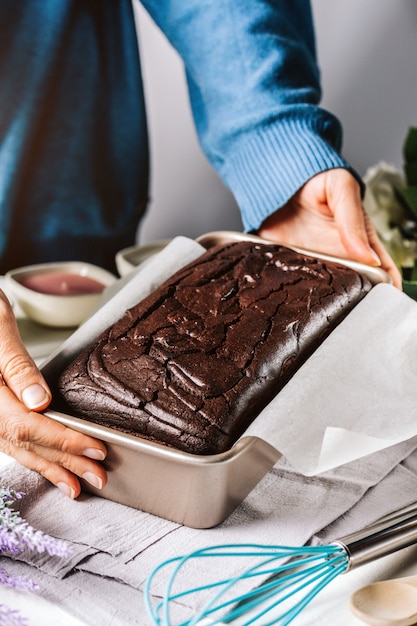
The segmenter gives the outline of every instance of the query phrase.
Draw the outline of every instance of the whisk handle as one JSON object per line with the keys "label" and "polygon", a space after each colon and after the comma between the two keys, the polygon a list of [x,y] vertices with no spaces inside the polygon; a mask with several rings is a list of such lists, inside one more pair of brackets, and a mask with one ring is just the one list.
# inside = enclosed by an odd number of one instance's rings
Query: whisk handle
{"label": "whisk handle", "polygon": [[411,509],[409,508],[392,515],[384,520],[376,523],[362,530],[335,540],[333,544],[340,546],[345,550],[348,556],[349,563],[347,571],[370,562],[399,550],[407,547],[417,542],[417,507]]}

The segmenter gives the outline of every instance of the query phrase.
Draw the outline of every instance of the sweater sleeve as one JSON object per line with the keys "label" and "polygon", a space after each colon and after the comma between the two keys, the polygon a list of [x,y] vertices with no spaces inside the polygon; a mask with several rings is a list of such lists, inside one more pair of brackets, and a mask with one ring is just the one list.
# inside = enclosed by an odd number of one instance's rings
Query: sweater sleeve
{"label": "sweater sleeve", "polygon": [[182,57],[185,67],[194,119],[202,147],[210,162],[233,193],[239,205],[245,230],[256,230],[269,215],[285,204],[304,183],[319,172],[337,167],[351,168],[340,155],[342,132],[339,120],[318,105],[321,96],[319,70],[317,65],[311,8],[308,0],[197,0],[141,0],[144,6]]}

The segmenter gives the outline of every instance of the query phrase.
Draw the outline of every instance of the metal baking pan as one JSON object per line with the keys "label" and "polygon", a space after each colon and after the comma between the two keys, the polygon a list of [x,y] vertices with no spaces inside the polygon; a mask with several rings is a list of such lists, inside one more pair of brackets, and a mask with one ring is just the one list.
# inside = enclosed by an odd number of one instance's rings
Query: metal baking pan
{"label": "metal baking pan", "polygon": [[108,484],[100,492],[82,480],[85,489],[97,495],[156,515],[193,528],[210,528],[222,522],[243,500],[280,457],[277,450],[261,439],[254,437],[243,437],[229,450],[221,454],[205,456],[189,454],[83,420],[51,410],[44,414],[74,429],[100,439],[106,443],[108,454],[104,464],[108,473]]}
{"label": "metal baking pan", "polygon": [[214,231],[202,235],[195,240],[207,249],[215,245],[224,244],[233,241],[250,241],[262,243],[271,243],[285,246],[300,253],[317,258],[324,261],[342,264],[355,270],[360,274],[367,277],[374,285],[380,283],[393,283],[387,272],[381,268],[369,266],[355,261],[325,254],[286,244],[280,244],[276,241],[267,240],[256,235],[251,234],[247,234],[231,231]]}
{"label": "metal baking pan", "polygon": [[[103,497],[153,514],[193,528],[211,528],[225,520],[280,458],[280,453],[266,441],[252,436],[241,437],[231,449],[221,454],[200,456],[183,452],[111,429],[56,411],[53,405],[46,415],[74,429],[104,441],[109,452],[104,464],[108,472],[108,484],[100,492],[84,481],[83,486],[87,491]],[[383,270],[309,251],[293,248],[298,251],[324,260],[341,262],[369,277],[373,284],[390,281],[388,274]],[[247,240],[265,242],[257,236],[225,231],[219,231],[203,235],[196,240],[206,248],[232,241]],[[54,372],[54,357],[44,373],[53,391],[55,378],[60,372]]]}

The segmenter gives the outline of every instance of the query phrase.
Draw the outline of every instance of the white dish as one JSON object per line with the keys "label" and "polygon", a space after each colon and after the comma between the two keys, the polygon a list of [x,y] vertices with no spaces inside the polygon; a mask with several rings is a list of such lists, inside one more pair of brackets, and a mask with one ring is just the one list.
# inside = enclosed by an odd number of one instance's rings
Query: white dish
{"label": "white dish", "polygon": [[[58,328],[73,328],[82,323],[93,311],[99,303],[104,289],[116,280],[115,276],[103,268],[87,263],[74,261],[70,262],[51,263],[32,265],[18,268],[11,270],[5,275],[6,289],[11,295],[28,318],[47,326]],[[23,282],[35,279],[48,280],[54,277],[55,287],[58,278],[61,282],[61,288],[59,293],[44,293],[33,287],[25,286]],[[102,285],[102,289],[92,292],[76,293],[76,288],[71,285],[69,279],[67,284],[66,277],[79,281],[84,280],[92,284],[96,281]]]}
{"label": "white dish", "polygon": [[115,259],[116,267],[121,277],[125,276],[152,256],[159,252],[171,241],[167,239],[165,240],[159,240],[147,244],[129,247],[121,250],[117,253]]}

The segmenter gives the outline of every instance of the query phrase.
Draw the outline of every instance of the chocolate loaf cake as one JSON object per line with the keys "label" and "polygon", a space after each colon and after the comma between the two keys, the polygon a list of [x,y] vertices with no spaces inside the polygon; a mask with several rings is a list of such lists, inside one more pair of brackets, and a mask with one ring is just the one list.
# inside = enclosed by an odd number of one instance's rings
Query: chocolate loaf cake
{"label": "chocolate loaf cake", "polygon": [[174,275],[144,300],[128,311],[61,374],[59,390],[67,411],[82,418],[191,453],[212,454],[227,450],[320,343],[354,306],[371,288],[370,281],[343,265],[325,262],[295,252],[282,246],[243,241],[214,247]]}

